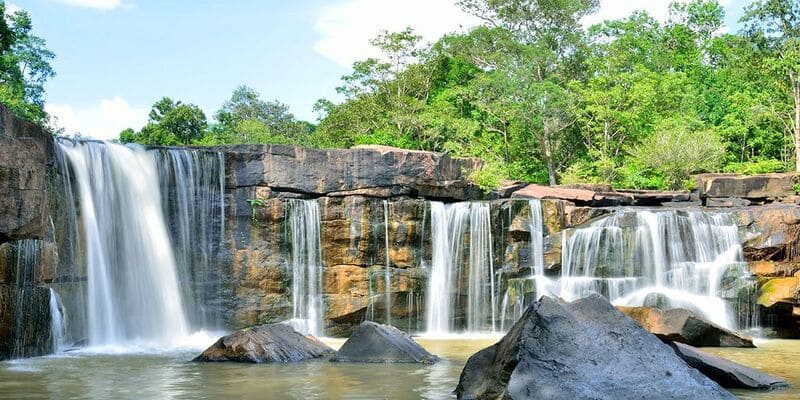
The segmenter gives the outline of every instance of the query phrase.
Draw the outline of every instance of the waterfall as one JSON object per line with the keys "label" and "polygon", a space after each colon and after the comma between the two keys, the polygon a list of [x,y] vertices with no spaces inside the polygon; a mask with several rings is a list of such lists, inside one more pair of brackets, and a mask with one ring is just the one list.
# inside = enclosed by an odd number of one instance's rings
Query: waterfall
{"label": "waterfall", "polygon": [[732,282],[747,276],[736,224],[729,214],[698,211],[642,211],[622,210],[612,215],[595,221],[588,226],[565,231],[562,240],[562,264],[559,292],[561,297],[571,300],[596,292],[604,295],[617,305],[651,305],[670,308],[681,307],[692,309],[715,323],[729,328],[736,325],[722,296],[723,283],[729,286]]}
{"label": "waterfall", "polygon": [[496,302],[491,232],[490,211],[490,203],[479,202],[470,204],[469,271],[467,297],[467,332],[474,333],[496,330]]}
{"label": "waterfall", "polygon": [[391,325],[391,301],[392,300],[391,293],[391,278],[389,245],[389,233],[388,210],[388,200],[383,200],[384,221],[385,261],[384,285],[386,309],[385,325]]}
{"label": "waterfall", "polygon": [[320,236],[320,215],[319,206],[316,200],[305,200],[291,199],[288,204],[289,224],[291,239],[291,252],[290,263],[292,278],[292,305],[293,309],[292,318],[288,323],[300,332],[317,336],[324,334],[322,320],[323,307],[321,295],[323,267],[321,259]]}
{"label": "waterfall", "polygon": [[553,295],[554,281],[546,276],[544,264],[544,231],[541,199],[528,199],[530,243],[531,279],[508,279],[506,283],[506,290],[501,301],[500,314],[501,325],[500,330],[504,332],[508,323],[512,324],[520,318],[525,309],[527,288],[529,282],[533,281],[533,290],[536,298],[546,295]]}
{"label": "waterfall", "polygon": [[51,287],[50,289],[49,306],[51,321],[51,334],[53,353],[57,354],[61,352],[64,346],[64,339],[66,335],[66,320],[56,293]]}
{"label": "waterfall", "polygon": [[[432,253],[426,298],[426,335],[440,335],[452,333],[463,329],[470,333],[488,332],[496,330],[497,295],[493,260],[490,209],[489,202],[464,202],[445,205],[439,202],[430,202],[431,215]],[[466,314],[466,320],[463,328],[456,325],[459,310]],[[466,305],[462,307],[461,296],[466,292]]]}
{"label": "waterfall", "polygon": [[176,263],[162,208],[158,173],[154,157],[139,146],[125,146],[111,143],[59,141],[59,148],[69,162],[78,193],[87,268],[87,302],[88,338],[90,345],[115,345],[138,341],[155,345],[171,345],[174,339],[187,336],[189,330],[178,280]]}
{"label": "waterfall", "polygon": [[210,328],[219,328],[221,324],[221,300],[219,296],[219,266],[216,259],[223,241],[224,225],[224,158],[221,152],[180,149],[162,149],[153,152],[158,168],[163,210],[169,221],[168,227],[173,244],[187,317],[193,329]]}

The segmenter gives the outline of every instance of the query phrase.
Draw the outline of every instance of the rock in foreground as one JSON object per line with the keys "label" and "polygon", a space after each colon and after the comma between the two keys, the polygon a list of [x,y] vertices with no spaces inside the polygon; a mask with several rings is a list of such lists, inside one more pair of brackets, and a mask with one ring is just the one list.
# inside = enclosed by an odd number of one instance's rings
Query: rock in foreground
{"label": "rock in foreground", "polygon": [[675,342],[671,344],[676,354],[691,366],[724,387],[729,388],[736,388],[768,390],[787,387],[788,383],[782,378],[761,372],[755,369],[707,353],[686,344]]}
{"label": "rock in foreground", "polygon": [[354,332],[330,360],[334,362],[356,362],[379,363],[420,363],[431,364],[438,361],[438,357],[429,353],[405,333],[394,327],[369,321],[365,321],[360,324]]}
{"label": "rock in foreground", "polygon": [[294,362],[323,357],[335,351],[312,336],[307,337],[296,331],[288,325],[278,323],[274,324],[262,325],[240,330],[221,338],[192,361],[203,362],[219,362],[226,361],[256,363]]}
{"label": "rock in foreground", "polygon": [[680,308],[665,310],[648,307],[627,307],[619,306],[618,309],[623,313],[638,322],[647,330],[665,341],[685,343],[693,346],[712,347],[740,347],[755,348],[751,338],[744,337],[738,334],[704,319],[690,310]]}
{"label": "rock in foreground", "polygon": [[670,347],[617,310],[604,298],[597,294],[571,303],[566,303],[546,296],[530,306],[510,331],[497,343],[471,356],[462,372],[456,391],[458,399],[645,399],[649,398],[670,399],[734,399],[731,394],[714,382],[689,366],[674,353]]}

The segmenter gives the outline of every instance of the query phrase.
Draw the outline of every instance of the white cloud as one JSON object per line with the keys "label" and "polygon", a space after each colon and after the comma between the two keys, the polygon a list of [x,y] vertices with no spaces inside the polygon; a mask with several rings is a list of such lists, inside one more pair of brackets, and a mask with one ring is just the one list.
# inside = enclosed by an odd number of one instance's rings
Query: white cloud
{"label": "white cloud", "polygon": [[144,107],[133,107],[122,97],[116,96],[111,99],[103,99],[98,104],[85,107],[74,107],[66,104],[50,103],[45,106],[45,111],[57,118],[57,125],[64,128],[67,134],[73,134],[79,132],[84,136],[103,140],[116,139],[121,131],[127,128],[139,129],[146,123],[149,110]]}
{"label": "white cloud", "polygon": [[114,9],[123,6],[124,4],[122,0],[54,0],[54,1],[72,6],[85,8],[89,8],[106,11]]}
{"label": "white cloud", "polygon": [[[323,36],[314,45],[314,50],[341,66],[350,67],[354,61],[373,56],[379,56],[379,52],[368,42],[383,30],[399,31],[410,25],[426,41],[435,41],[444,34],[454,31],[462,31],[479,24],[480,20],[464,12],[455,4],[455,0],[345,0],[337,4],[323,8],[316,18],[314,29]],[[669,4],[675,0],[649,0],[643,1],[621,0],[602,0],[598,12],[585,18],[582,22],[586,27],[604,20],[623,18],[638,10],[644,10],[659,21],[666,21],[669,16]],[[727,9],[732,0],[720,0],[720,4]],[[723,26],[721,32],[728,28]]]}
{"label": "white cloud", "polygon": [[449,32],[458,31],[477,25],[479,21],[474,17],[465,13],[451,0],[349,0],[324,8],[317,17],[314,29],[323,36],[314,44],[314,50],[338,64],[349,68],[354,61],[378,55],[378,51],[368,42],[383,30],[399,31],[411,26],[417,34],[422,36],[424,41],[434,41]]}

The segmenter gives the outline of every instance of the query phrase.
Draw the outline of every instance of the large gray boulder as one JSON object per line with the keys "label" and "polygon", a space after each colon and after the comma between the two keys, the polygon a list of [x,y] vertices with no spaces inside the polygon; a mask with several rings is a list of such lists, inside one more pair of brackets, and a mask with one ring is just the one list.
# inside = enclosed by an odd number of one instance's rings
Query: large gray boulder
{"label": "large gray boulder", "polygon": [[619,310],[629,317],[637,321],[647,330],[665,341],[685,343],[694,346],[717,347],[740,347],[751,348],[755,347],[751,338],[746,337],[715,324],[687,309],[679,308],[664,310],[645,306],[631,307],[617,306]]}
{"label": "large gray boulder", "polygon": [[762,372],[752,368],[709,354],[691,346],[681,343],[674,342],[670,344],[677,355],[694,368],[724,387],[729,388],[737,388],[767,390],[788,387],[788,383],[782,378]]}
{"label": "large gray boulder", "polygon": [[431,364],[438,361],[438,357],[431,354],[417,343],[407,334],[392,326],[377,323],[370,321],[365,321],[360,324],[354,332],[330,360],[334,362],[398,363],[418,363]]}
{"label": "large gray boulder", "polygon": [[227,361],[253,363],[276,363],[295,362],[323,357],[334,353],[333,349],[311,336],[305,336],[295,330],[289,325],[278,323],[274,324],[262,325],[240,330],[221,338],[192,361],[199,362],[218,362]]}
{"label": "large gray boulder", "polygon": [[617,310],[604,298],[597,294],[571,303],[566,303],[546,296],[531,305],[507,334],[497,343],[471,356],[463,370],[455,392],[459,399],[650,399],[734,399],[732,395],[716,383],[689,366],[674,353],[670,347]]}

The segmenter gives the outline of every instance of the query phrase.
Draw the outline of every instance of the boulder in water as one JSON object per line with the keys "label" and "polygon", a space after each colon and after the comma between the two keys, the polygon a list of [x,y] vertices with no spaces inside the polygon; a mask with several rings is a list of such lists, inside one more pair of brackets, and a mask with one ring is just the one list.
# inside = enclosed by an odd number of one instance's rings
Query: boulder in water
{"label": "boulder in water", "polygon": [[219,362],[226,361],[256,363],[266,363],[295,362],[327,356],[335,351],[312,336],[305,336],[298,332],[288,325],[277,323],[257,326],[240,330],[221,338],[192,361],[199,362]]}
{"label": "boulder in water", "polygon": [[394,327],[369,321],[365,321],[360,324],[354,332],[330,360],[334,362],[398,363],[417,363],[432,364],[438,361],[438,357],[431,354],[412,339],[409,335]]}
{"label": "boulder in water", "polygon": [[740,347],[751,348],[755,347],[751,338],[744,337],[735,332],[729,330],[704,319],[690,310],[680,308],[665,310],[648,307],[630,307],[618,306],[619,310],[642,325],[646,329],[666,342],[679,342],[695,346],[718,347]]}
{"label": "boulder in water", "polygon": [[568,303],[545,296],[530,306],[520,319],[498,343],[482,350],[470,357],[462,372],[455,393],[459,399],[639,399],[656,397],[660,399],[734,399],[732,395],[716,383],[689,366],[673,352],[671,348],[613,307],[606,299],[598,295]]}
{"label": "boulder in water", "polygon": [[762,372],[752,368],[715,356],[683,343],[674,342],[670,344],[677,355],[682,358],[685,362],[722,386],[728,388],[736,388],[768,390],[787,387],[788,383],[782,378]]}

